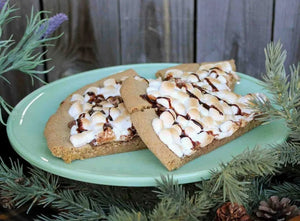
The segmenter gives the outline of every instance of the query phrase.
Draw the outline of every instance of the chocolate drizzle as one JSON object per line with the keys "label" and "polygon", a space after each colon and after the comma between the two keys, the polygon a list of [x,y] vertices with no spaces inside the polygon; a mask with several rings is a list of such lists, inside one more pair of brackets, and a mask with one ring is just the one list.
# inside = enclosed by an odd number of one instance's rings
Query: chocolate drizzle
{"label": "chocolate drizzle", "polygon": [[113,129],[112,125],[109,123],[104,123],[103,127],[103,131],[106,131],[108,128]]}
{"label": "chocolate drizzle", "polygon": [[81,132],[87,131],[87,130],[83,128],[82,118],[86,117],[85,116],[85,113],[82,113],[82,115],[81,113],[76,121],[77,125],[77,129],[75,130],[79,133],[83,133]]}
{"label": "chocolate drizzle", "polygon": [[[201,123],[191,118],[189,114],[184,115],[180,114],[178,114],[171,104],[171,99],[167,97],[158,97],[154,100],[150,99],[146,94],[142,95],[139,95],[150,103],[151,103],[153,108],[155,108],[156,113],[159,117],[163,112],[168,111],[172,116],[174,120],[176,120],[179,115],[187,120],[192,120],[196,125],[200,127],[200,129],[199,134],[202,130],[203,132],[203,125],[201,125]],[[200,142],[194,141],[188,136],[179,124],[179,123],[175,121],[174,123],[175,124],[179,126],[181,130],[180,138],[187,137],[190,139],[193,145],[193,149],[200,147]],[[169,104],[169,109],[157,103],[157,99],[162,99],[162,98],[167,100]],[[175,117],[171,111],[172,110],[175,114],[176,115]]]}
{"label": "chocolate drizzle", "polygon": [[209,105],[203,102],[195,95],[188,90],[187,91],[188,95],[193,98],[197,99],[200,105],[202,105],[205,109],[209,110],[211,108],[215,109],[216,110],[217,110],[220,115],[223,115],[223,112],[219,110],[216,106],[212,105]]}
{"label": "chocolate drizzle", "polygon": [[[124,131],[120,131],[120,133],[116,133],[113,129],[113,118],[111,114],[112,108],[118,108],[119,104],[123,103],[122,97],[118,95],[116,96],[107,96],[103,94],[97,94],[92,91],[88,91],[82,95],[84,98],[84,104],[90,104],[91,108],[78,116],[77,119],[73,120],[68,123],[68,127],[71,129],[75,125],[77,133],[81,133],[88,130],[84,128],[85,119],[88,122],[93,121],[92,116],[96,113],[100,113],[104,115],[105,121],[100,120],[99,125],[96,118],[96,125],[91,125],[96,127],[98,132],[95,135],[95,137],[89,144],[93,147],[112,141],[119,141],[126,142],[133,138],[137,134],[135,129],[131,124],[131,128],[124,128]],[[122,121],[124,117],[126,118],[128,115],[124,112],[121,109],[124,109],[124,107],[120,108],[121,113],[126,115],[124,116],[122,114],[121,121]],[[104,130],[98,131],[98,126],[103,124],[102,129]],[[122,81],[117,81],[116,84],[122,84]],[[96,128],[90,128],[94,130]],[[120,137],[115,137],[118,135]],[[147,81],[146,79],[143,80]]]}
{"label": "chocolate drizzle", "polygon": [[[244,116],[248,114],[242,112],[241,108],[236,104],[232,104],[223,99],[222,99],[215,95],[212,96],[214,96],[220,101],[222,101],[228,105],[231,106],[235,106],[238,110],[238,112],[234,115],[240,115]],[[208,92],[206,90],[199,86],[195,84],[192,84],[192,86],[196,88],[202,92],[204,94],[208,94]],[[218,109],[217,111],[220,113],[220,112]]]}
{"label": "chocolate drizzle", "polygon": [[156,102],[158,98],[159,99],[166,99],[168,102],[169,108],[173,108],[171,103],[171,99],[167,97],[164,97],[160,96],[156,98]]}
{"label": "chocolate drizzle", "polygon": [[198,80],[200,83],[201,80],[197,74],[195,73],[191,73],[191,75],[195,76]]}
{"label": "chocolate drizzle", "polygon": [[207,82],[212,88],[213,93],[214,92],[218,92],[219,91],[217,87],[207,78],[204,78]]}
{"label": "chocolate drizzle", "polygon": [[[201,134],[199,133],[203,132],[204,128],[202,124],[196,120],[190,118],[189,114],[183,115],[178,114],[175,109],[172,105],[171,100],[171,98],[167,97],[160,96],[156,98],[152,96],[148,96],[147,94],[144,94],[139,96],[146,100],[147,100],[156,111],[156,113],[159,117],[163,112],[167,111],[172,115],[175,121],[174,124],[179,126],[181,130],[180,138],[187,137],[191,140],[193,147],[193,149],[196,149],[200,147],[201,143],[197,141],[196,142],[191,139],[192,138],[188,136],[185,131],[176,120],[179,115],[187,120],[190,120],[201,129],[196,133]],[[175,81],[176,87],[181,88],[185,88],[186,92],[189,96],[189,97],[197,99],[198,103],[203,107],[208,110],[211,108],[215,109],[220,115],[224,115],[224,113],[218,108],[214,105],[210,105],[202,101],[194,94],[189,90],[187,84],[180,79],[175,77]],[[194,83],[190,83],[193,87],[198,89],[202,94],[209,94],[215,97],[220,101],[224,101],[227,105],[237,107],[238,111],[235,115],[244,115],[244,113],[242,112],[240,107],[236,104],[232,104],[210,93],[205,89],[198,85]],[[211,86],[213,92],[217,92],[219,91],[215,85],[207,78],[205,78],[206,82]],[[157,99],[166,99],[168,102],[168,108],[158,103],[157,104]],[[208,134],[215,137],[218,134],[214,134],[210,129],[210,131],[206,131],[207,133]],[[170,111],[172,110],[175,114],[176,116]],[[217,69],[219,68],[215,68],[213,69]]]}
{"label": "chocolate drizzle", "polygon": [[111,108],[109,108],[108,112],[108,116],[106,118],[106,123],[109,123],[109,121],[113,121],[113,119],[110,114]]}
{"label": "chocolate drizzle", "polygon": [[[192,123],[194,123],[201,128],[202,131],[203,129],[203,125],[199,122],[194,119],[192,119],[190,120],[194,122]],[[199,131],[199,133],[200,133],[200,132]]]}
{"label": "chocolate drizzle", "polygon": [[140,97],[149,102],[152,106],[152,108],[155,108],[156,106],[156,100],[150,99],[150,97],[146,94],[142,94],[144,95],[140,95]]}
{"label": "chocolate drizzle", "polygon": [[199,90],[204,94],[207,94],[207,91],[201,87],[193,83],[192,84],[193,87],[198,89]]}
{"label": "chocolate drizzle", "polygon": [[236,114],[234,115],[239,115],[244,116],[248,114],[242,112],[241,108],[236,104],[232,104],[223,99],[222,99],[217,96],[215,96],[219,101],[223,101],[225,103],[229,106],[235,106],[238,110]]}
{"label": "chocolate drizzle", "polygon": [[177,87],[181,89],[183,86],[187,91],[187,87],[185,82],[178,78],[175,78],[175,82],[176,86]]}
{"label": "chocolate drizzle", "polygon": [[104,96],[101,94],[97,95],[93,92],[87,92],[87,95],[90,97],[88,101],[87,102],[91,104],[93,103],[97,104],[105,100]]}
{"label": "chocolate drizzle", "polygon": [[129,132],[129,136],[133,137],[134,136],[138,133],[137,132],[134,126],[132,125],[131,127],[127,129]]}
{"label": "chocolate drizzle", "polygon": [[164,81],[166,81],[170,80],[173,76],[172,74],[168,74],[166,78],[164,78]]}
{"label": "chocolate drizzle", "polygon": [[215,67],[210,68],[209,71],[211,72],[216,70],[214,69],[216,69],[220,71],[222,71],[220,68],[215,66]]}

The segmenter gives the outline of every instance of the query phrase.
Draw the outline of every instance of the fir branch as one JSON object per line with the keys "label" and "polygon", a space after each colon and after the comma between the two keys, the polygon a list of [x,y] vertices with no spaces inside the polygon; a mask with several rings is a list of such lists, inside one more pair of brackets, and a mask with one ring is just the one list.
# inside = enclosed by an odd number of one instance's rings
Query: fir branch
{"label": "fir branch", "polygon": [[266,74],[262,76],[264,82],[264,86],[273,96],[271,99],[277,104],[282,104],[282,106],[287,106],[288,102],[288,96],[287,91],[289,87],[288,81],[285,70],[284,65],[285,59],[286,61],[286,56],[287,52],[282,50],[282,45],[279,40],[276,44],[272,42],[268,44],[265,50],[265,54],[266,60],[265,59]]}
{"label": "fir branch", "polygon": [[300,202],[300,183],[293,183],[285,182],[279,185],[275,185],[271,186],[271,189],[266,190],[266,194],[269,198],[270,197],[274,195],[278,196],[280,198],[289,196],[287,197],[293,201]]}
{"label": "fir branch", "polygon": [[113,208],[111,211],[110,215],[109,215],[107,220],[110,221],[121,221],[119,220],[126,221],[146,221],[148,220],[146,215],[140,212],[135,211],[133,210],[131,211],[121,210],[117,208]]}
{"label": "fir branch", "polygon": [[268,44],[265,50],[266,62],[266,72],[263,76],[264,81],[262,84],[267,91],[271,94],[270,101],[272,102],[267,101],[257,98],[253,102],[255,108],[258,112],[262,113],[258,118],[263,121],[269,122],[276,119],[284,119],[291,132],[290,137],[295,141],[300,142],[299,136],[300,132],[300,114],[299,110],[300,104],[300,96],[299,92],[300,88],[300,64],[290,66],[290,74],[287,74],[284,67],[284,63],[286,59],[286,51],[282,49],[282,45],[279,41],[276,43],[272,42]]}
{"label": "fir branch", "polygon": [[165,198],[161,200],[161,201],[155,208],[149,216],[150,220],[156,221],[161,220],[198,220],[202,217],[205,217],[209,211],[214,205],[210,200],[208,196],[204,194],[196,194],[192,196],[187,196],[179,202],[176,202],[172,199]]}
{"label": "fir branch", "polygon": [[173,180],[173,177],[169,176],[163,177],[162,175],[161,180],[157,180],[158,188],[156,192],[161,201],[156,207],[150,215],[150,220],[196,220],[200,217],[206,216],[209,211],[215,204],[209,198],[207,194],[203,193],[190,196],[186,192],[182,185],[179,185],[178,182]]}
{"label": "fir branch", "polygon": [[58,209],[62,211],[59,215],[62,217],[73,216],[77,215],[77,216],[81,217],[85,216],[90,218],[93,217],[97,220],[106,217],[101,207],[85,195],[77,191],[67,190],[59,190],[58,177],[43,171],[36,168],[30,169],[30,177],[24,176],[22,167],[17,163],[12,163],[12,167],[10,168],[5,165],[3,161],[1,161],[0,170],[1,197],[10,199],[18,207],[24,206],[25,204],[30,203],[28,207],[28,213],[33,205],[37,204],[45,207],[50,205],[54,208]]}
{"label": "fir branch", "polygon": [[260,201],[264,200],[268,198],[268,196],[265,189],[268,187],[271,181],[271,177],[273,176],[266,176],[262,177],[258,177],[253,180],[250,187],[248,192],[249,198],[248,203],[247,203],[244,205],[246,209],[249,213],[257,208],[258,208]]}
{"label": "fir branch", "polygon": [[121,187],[101,185],[92,184],[79,182],[80,181],[75,181],[71,182],[67,179],[61,179],[60,183],[62,189],[71,189],[74,191],[79,191],[85,195],[89,196],[89,198],[98,204],[103,208],[105,212],[109,212],[111,207],[116,207],[120,209],[129,211],[133,210],[138,211],[144,209],[152,209],[153,207],[159,200],[156,195],[151,190],[155,188],[145,187],[135,187],[137,188],[129,187]]}
{"label": "fir branch", "polygon": [[284,142],[282,144],[272,145],[269,146],[274,147],[277,152],[279,157],[279,161],[285,166],[289,164],[293,166],[295,165],[299,165],[300,163],[300,143],[292,142]]}
{"label": "fir branch", "polygon": [[0,156],[0,185],[10,180],[13,181],[23,179],[23,166],[18,162],[20,161],[13,162],[10,158],[11,167],[8,167],[2,159]]}
{"label": "fir branch", "polygon": [[174,204],[171,200],[163,199],[153,210],[151,214],[149,216],[150,220],[155,221],[166,220],[170,220],[170,221],[174,220],[179,220],[177,219],[176,219],[178,210],[178,208],[177,204]]}
{"label": "fir branch", "polygon": [[182,185],[179,185],[177,180],[175,180],[174,181],[173,176],[161,176],[161,178],[160,180],[156,180],[157,184],[157,189],[159,189],[152,192],[155,192],[157,194],[158,198],[163,199],[169,199],[171,198],[174,202],[178,202],[185,198],[185,190]]}
{"label": "fir branch", "polygon": [[277,171],[279,167],[278,160],[278,156],[276,152],[272,150],[263,148],[256,147],[251,150],[246,150],[242,153],[235,157],[227,164],[221,163],[219,171],[211,171],[211,178],[209,182],[213,184],[211,194],[215,194],[221,191],[223,196],[223,201],[226,201],[228,199],[232,202],[242,205],[250,198],[247,193],[249,189],[250,183],[249,181],[258,176],[264,176],[268,175],[273,174]]}
{"label": "fir branch", "polygon": [[58,215],[53,215],[52,217],[48,217],[44,215],[40,215],[36,220],[47,221],[83,221],[81,220],[88,221],[95,221],[108,220],[99,215],[91,213],[83,214],[75,214],[68,212],[62,212]]}

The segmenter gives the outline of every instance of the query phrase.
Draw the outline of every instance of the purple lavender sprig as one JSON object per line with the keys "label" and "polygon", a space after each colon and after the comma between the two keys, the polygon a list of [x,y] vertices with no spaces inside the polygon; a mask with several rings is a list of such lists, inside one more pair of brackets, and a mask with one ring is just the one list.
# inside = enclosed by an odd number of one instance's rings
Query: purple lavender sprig
{"label": "purple lavender sprig", "polygon": [[0,0],[0,12],[2,10],[7,1],[8,0]]}
{"label": "purple lavender sprig", "polygon": [[53,32],[57,30],[64,21],[68,20],[68,19],[67,15],[63,13],[60,13],[52,17],[46,22],[48,24],[43,24],[40,28],[40,30],[43,30],[45,27],[45,25],[48,25],[46,30],[44,34],[41,36],[41,40],[42,39],[49,37]]}

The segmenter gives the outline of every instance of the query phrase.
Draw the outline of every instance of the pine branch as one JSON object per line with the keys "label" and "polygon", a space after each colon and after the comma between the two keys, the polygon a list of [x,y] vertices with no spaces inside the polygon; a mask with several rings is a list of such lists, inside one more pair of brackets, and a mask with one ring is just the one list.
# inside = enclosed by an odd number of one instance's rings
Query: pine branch
{"label": "pine branch", "polygon": [[10,159],[11,164],[11,168],[6,165],[2,159],[1,157],[0,159],[0,185],[8,181],[14,181],[24,179],[23,171],[23,167],[24,166],[20,165],[19,161],[14,162],[11,160]]}
{"label": "pine branch", "polygon": [[117,208],[113,208],[111,211],[111,213],[108,217],[108,221],[121,221],[119,220],[126,221],[146,221],[148,220],[146,215],[140,212],[138,212],[133,210],[131,211],[121,210]]}
{"label": "pine branch", "polygon": [[175,205],[171,200],[163,199],[153,210],[151,214],[149,216],[150,220],[154,221],[167,220],[176,220],[177,215],[178,211],[178,207],[176,203]]}
{"label": "pine branch", "polygon": [[130,188],[126,188],[126,187],[120,189],[119,187],[107,186],[97,185],[84,183],[84,185],[80,182],[72,182],[70,185],[69,180],[68,182],[63,188],[67,189],[71,189],[75,191],[79,191],[83,194],[88,196],[92,200],[100,206],[106,211],[108,211],[112,207],[116,207],[122,210],[126,210],[141,209],[141,205],[137,205],[137,202],[132,202],[131,199],[130,192],[131,194]]}
{"label": "pine branch", "polygon": [[283,165],[284,166],[288,165],[289,164],[293,166],[295,165],[299,165],[300,163],[300,143],[292,142],[283,142],[282,144],[272,145],[269,146],[273,147],[278,152],[279,160]]}
{"label": "pine branch", "polygon": [[58,215],[53,215],[52,217],[48,217],[44,215],[40,215],[37,220],[46,221],[83,221],[81,220],[88,221],[99,221],[106,220],[108,219],[104,218],[103,217],[96,214],[91,213],[89,214],[75,214],[68,212],[62,212]]}
{"label": "pine branch", "polygon": [[206,216],[209,211],[215,204],[215,203],[211,201],[207,194],[203,192],[200,194],[196,194],[192,196],[189,196],[183,186],[178,184],[178,182],[173,180],[173,177],[168,176],[166,177],[162,176],[161,180],[157,180],[158,186],[158,190],[154,192],[156,192],[161,201],[156,207],[150,215],[150,220],[196,220],[200,217]]}
{"label": "pine branch", "polygon": [[287,106],[288,102],[288,97],[286,92],[288,91],[289,85],[284,66],[284,63],[286,59],[286,54],[287,54],[286,50],[282,51],[282,44],[278,41],[276,44],[272,42],[268,44],[265,50],[265,55],[266,59],[265,64],[266,70],[266,74],[262,76],[265,83],[264,86],[273,96],[271,99],[277,104],[282,104],[282,106]]}
{"label": "pine branch", "polygon": [[263,177],[258,177],[253,180],[250,187],[248,192],[249,198],[247,205],[246,203],[245,206],[246,210],[250,213],[257,208],[258,208],[259,202],[263,200],[268,199],[268,196],[266,192],[266,187],[268,187],[270,185],[271,179],[272,176],[265,176]]}
{"label": "pine branch", "polygon": [[250,183],[249,181],[258,176],[264,176],[268,175],[273,174],[277,171],[279,166],[276,162],[278,161],[277,153],[272,150],[263,148],[256,147],[251,150],[246,150],[242,153],[235,157],[227,164],[221,163],[219,171],[211,171],[211,179],[210,181],[213,185],[211,192],[211,194],[215,194],[221,191],[223,196],[223,201],[226,201],[228,199],[232,202],[234,202],[244,206],[245,202],[250,198],[247,193],[249,189]]}
{"label": "pine branch", "polygon": [[175,202],[179,202],[186,197],[185,194],[185,190],[182,185],[179,185],[177,180],[175,180],[174,181],[173,176],[161,176],[161,178],[160,180],[156,180],[157,184],[157,190],[154,191],[160,199],[170,199],[170,198]]}
{"label": "pine branch", "polygon": [[30,178],[24,175],[22,167],[17,163],[12,163],[11,168],[7,167],[1,159],[0,172],[0,176],[1,198],[11,199],[15,206],[20,207],[29,203],[28,212],[29,212],[33,205],[37,204],[45,207],[50,205],[62,212],[59,214],[62,218],[67,217],[69,213],[72,216],[76,216],[82,217],[86,216],[90,221],[93,216],[97,220],[101,218],[106,218],[100,206],[85,195],[77,191],[67,190],[59,190],[58,177],[43,171],[36,168],[30,169]]}
{"label": "pine branch", "polygon": [[297,183],[299,184],[294,183],[285,182],[279,185],[275,185],[271,186],[271,189],[266,190],[266,195],[269,197],[275,195],[281,198],[283,197],[287,197],[288,195],[289,199],[290,199],[297,202],[300,202],[300,183]]}
{"label": "pine branch", "polygon": [[210,200],[207,195],[203,194],[196,194],[192,196],[187,196],[179,202],[176,202],[172,199],[165,198],[161,200],[161,201],[155,208],[149,216],[150,220],[156,221],[161,220],[198,220],[202,217],[205,217],[209,211],[214,205]]}
{"label": "pine branch", "polygon": [[110,207],[116,207],[121,210],[125,210],[129,211],[133,210],[137,211],[141,210],[145,210],[147,211],[153,209],[154,205],[159,202],[159,198],[157,196],[154,192],[155,187],[122,187],[102,185],[93,184],[76,181],[72,181],[71,183],[69,179],[60,179],[61,188],[66,189],[71,189],[74,191],[79,191],[85,195],[88,195],[90,199],[99,204],[103,208],[105,212],[109,212]]}
{"label": "pine branch", "polygon": [[266,62],[266,73],[263,77],[264,82],[262,84],[269,92],[272,96],[270,97],[270,101],[265,101],[261,99],[257,98],[253,103],[255,108],[258,112],[262,113],[259,117],[259,119],[265,122],[269,122],[276,119],[284,119],[287,125],[290,129],[290,136],[295,142],[300,142],[300,114],[299,110],[300,104],[300,96],[299,92],[300,88],[300,62],[297,66],[295,65],[290,66],[290,74],[286,74],[284,63],[286,59],[286,50],[282,51],[282,45],[279,41],[276,43],[270,42],[265,50]]}

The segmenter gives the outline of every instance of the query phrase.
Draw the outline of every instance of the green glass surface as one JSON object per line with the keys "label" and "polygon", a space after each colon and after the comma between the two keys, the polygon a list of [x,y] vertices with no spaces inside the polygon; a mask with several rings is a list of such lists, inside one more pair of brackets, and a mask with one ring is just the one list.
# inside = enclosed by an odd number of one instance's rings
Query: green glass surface
{"label": "green glass surface", "polygon": [[[256,145],[267,146],[266,144],[283,142],[287,138],[288,130],[283,121],[275,121],[269,124],[259,126],[244,135],[225,145],[188,163],[179,169],[169,172],[149,150],[144,150],[98,157],[84,160],[78,160],[68,164],[59,158],[54,157],[48,149],[43,133],[45,125],[48,119],[57,109],[61,101],[74,91],[87,84],[121,71],[131,68],[135,70],[142,76],[148,78],[154,78],[155,71],[175,65],[174,63],[155,63],[153,64],[139,64],[116,66],[94,70],[78,74],[55,81],[36,90],[24,98],[13,110],[8,120],[7,131],[9,139],[13,147],[18,154],[31,164],[51,173],[64,177],[76,180],[93,183],[100,184],[120,186],[156,186],[155,179],[159,179],[161,175],[171,175],[181,183],[188,183],[198,181],[209,178],[209,170],[213,169],[217,169],[220,162],[226,163],[234,156],[242,152],[247,148],[252,148]],[[238,73],[241,78],[240,82],[236,85],[235,92],[243,95],[253,92],[261,92],[266,93],[260,85],[257,79]]]}

